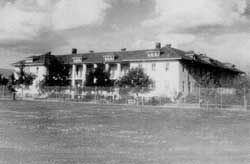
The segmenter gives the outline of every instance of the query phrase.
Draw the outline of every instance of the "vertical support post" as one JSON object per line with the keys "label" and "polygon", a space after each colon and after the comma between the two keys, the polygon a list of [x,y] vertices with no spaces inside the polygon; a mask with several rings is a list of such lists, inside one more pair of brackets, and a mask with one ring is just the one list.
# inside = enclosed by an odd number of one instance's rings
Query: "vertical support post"
{"label": "vertical support post", "polygon": [[116,78],[118,79],[120,77],[121,73],[121,63],[117,63],[117,74]]}
{"label": "vertical support post", "polygon": [[83,88],[85,83],[86,77],[87,68],[86,64],[83,64],[82,67],[82,86]]}
{"label": "vertical support post", "polygon": [[76,66],[74,63],[72,66],[72,77],[71,78],[72,82],[71,87],[74,89],[72,90],[71,88],[71,98],[74,99],[75,95],[74,91],[75,92],[74,90],[75,86],[75,78],[76,70]]}
{"label": "vertical support post", "polygon": [[97,89],[95,85],[95,102],[97,105]]}
{"label": "vertical support post", "polygon": [[5,86],[2,86],[3,90],[3,97],[5,97]]}
{"label": "vertical support post", "polygon": [[72,75],[71,80],[72,78],[72,84],[71,84],[74,89],[75,85],[75,81],[76,69],[76,65],[74,63],[72,66]]}
{"label": "vertical support post", "polygon": [[199,85],[198,92],[198,102],[200,108],[201,106],[201,90]]}
{"label": "vertical support post", "polygon": [[248,110],[247,109],[247,103],[248,105],[246,95],[246,89],[244,88],[243,90],[244,94],[243,92],[244,95],[243,100],[244,98],[243,102],[244,100],[244,109]]}
{"label": "vertical support post", "polygon": [[110,67],[108,63],[105,63],[105,71],[108,72],[109,72],[109,69]]}
{"label": "vertical support post", "polygon": [[220,108],[222,109],[223,100],[222,93],[222,88],[220,88]]}

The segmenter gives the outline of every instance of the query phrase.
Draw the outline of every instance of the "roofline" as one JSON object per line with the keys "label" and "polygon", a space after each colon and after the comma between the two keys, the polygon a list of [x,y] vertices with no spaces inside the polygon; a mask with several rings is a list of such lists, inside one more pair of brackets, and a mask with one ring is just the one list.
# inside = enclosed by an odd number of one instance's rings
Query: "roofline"
{"label": "roofline", "polygon": [[[208,62],[201,60],[203,59],[198,60],[198,61],[193,59],[186,55],[185,56],[185,51],[180,50],[172,47],[171,48],[167,47],[163,47],[159,49],[155,48],[138,50],[115,51],[109,51],[88,53],[64,54],[60,54],[62,55],[57,54],[53,54],[49,53],[41,55],[38,56],[49,55],[57,57],[65,57],[65,56],[70,58],[79,57],[88,56],[92,54],[103,56],[102,54],[107,54],[111,53],[115,55],[117,53],[126,53],[133,54],[134,52],[138,52],[149,51],[158,50],[160,51],[164,49],[168,49],[169,50],[173,53],[177,55],[177,57],[170,58],[166,57],[158,58],[150,58],[142,59],[138,58],[132,59],[118,59],[117,61],[113,60],[115,61],[84,61],[77,63],[71,62],[73,61],[68,61],[67,65],[68,64],[86,64],[105,63],[113,63],[132,62],[141,62],[160,61],[169,61],[182,60],[187,61],[194,62],[210,66],[216,68],[224,69],[230,71],[240,73],[246,73],[236,68],[232,68],[222,65],[218,65],[210,63],[206,63]],[[25,63],[25,66],[45,66],[45,63]],[[12,65],[16,67],[20,66],[22,64],[18,63],[13,63]],[[176,50],[180,51],[181,53],[176,52]],[[209,57],[207,58],[211,59],[213,58]],[[35,56],[29,56],[32,57],[37,57]]]}
{"label": "roofline", "polygon": [[[45,64],[43,63],[25,63],[24,66],[45,66]],[[19,63],[16,63],[12,64],[12,65],[17,67],[22,65]]]}
{"label": "roofline", "polygon": [[183,58],[160,58],[154,59],[150,58],[152,59],[133,59],[121,60],[127,62],[131,62],[135,61],[136,62],[151,61],[171,61],[176,60],[180,60]]}
{"label": "roofline", "polygon": [[243,74],[246,72],[240,70],[236,68],[232,68],[219,66],[212,64],[207,63],[201,60],[201,61],[192,60],[186,59],[181,59],[187,61],[191,61],[192,63],[192,61],[197,63],[206,65],[216,68],[218,68],[230,71]]}

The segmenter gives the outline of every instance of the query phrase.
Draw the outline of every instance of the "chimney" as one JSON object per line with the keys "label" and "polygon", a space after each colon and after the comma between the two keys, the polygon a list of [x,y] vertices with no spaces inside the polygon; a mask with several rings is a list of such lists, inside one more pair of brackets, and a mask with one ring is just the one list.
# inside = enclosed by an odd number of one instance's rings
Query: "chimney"
{"label": "chimney", "polygon": [[90,50],[89,53],[94,53],[94,51],[92,50]]}
{"label": "chimney", "polygon": [[171,48],[171,44],[166,44],[166,47]]}
{"label": "chimney", "polygon": [[156,49],[160,49],[161,47],[161,43],[160,42],[156,42],[155,47]]}
{"label": "chimney", "polygon": [[196,53],[192,50],[191,51],[187,51],[186,54],[187,55],[192,55]]}
{"label": "chimney", "polygon": [[126,51],[126,48],[122,48],[121,51]]}
{"label": "chimney", "polygon": [[50,51],[45,54],[46,55],[51,55],[51,52]]}
{"label": "chimney", "polygon": [[76,48],[72,48],[72,54],[77,54],[77,49]]}

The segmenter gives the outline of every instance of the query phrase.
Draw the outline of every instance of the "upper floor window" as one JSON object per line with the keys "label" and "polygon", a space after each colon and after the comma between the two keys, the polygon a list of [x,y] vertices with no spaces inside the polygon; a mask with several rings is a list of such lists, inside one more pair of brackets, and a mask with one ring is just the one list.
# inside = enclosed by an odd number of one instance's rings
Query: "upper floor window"
{"label": "upper floor window", "polygon": [[106,55],[105,54],[104,59],[105,62],[110,61],[114,61],[115,60],[115,56],[113,55]]}
{"label": "upper floor window", "polygon": [[160,51],[148,51],[147,54],[148,57],[159,57],[160,55]]}
{"label": "upper floor window", "polygon": [[73,57],[73,62],[76,63],[81,63],[83,60],[83,58],[81,57]]}
{"label": "upper floor window", "polygon": [[25,62],[28,63],[32,63],[33,61],[33,57],[29,57],[27,58],[26,58]]}

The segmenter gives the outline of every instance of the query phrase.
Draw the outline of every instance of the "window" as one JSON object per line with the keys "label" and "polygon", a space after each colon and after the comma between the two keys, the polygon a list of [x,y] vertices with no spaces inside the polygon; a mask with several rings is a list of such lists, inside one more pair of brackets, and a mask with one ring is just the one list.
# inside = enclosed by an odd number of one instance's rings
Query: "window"
{"label": "window", "polygon": [[148,51],[147,54],[148,57],[159,57],[160,55],[160,51]]}
{"label": "window", "polygon": [[184,93],[185,89],[184,91],[185,87],[185,82],[183,80],[182,85],[182,90]]}
{"label": "window", "polygon": [[182,66],[182,70],[184,73],[185,69],[184,65],[182,65]]}
{"label": "window", "polygon": [[192,82],[188,81],[188,90],[189,94],[191,90],[191,83]]}
{"label": "window", "polygon": [[141,63],[137,66],[140,68],[142,68],[142,64]]}
{"label": "window", "polygon": [[73,57],[73,63],[80,63],[84,60],[83,59],[82,57]]}
{"label": "window", "polygon": [[110,61],[114,61],[115,60],[115,56],[113,55],[105,55],[104,58],[105,63],[106,62]]}
{"label": "window", "polygon": [[39,71],[39,67],[36,67],[36,73],[37,75]]}
{"label": "window", "polygon": [[156,64],[154,63],[152,63],[152,71],[155,71],[156,67]]}
{"label": "window", "polygon": [[188,91],[189,93],[191,89],[191,85],[189,73],[188,72],[187,79],[188,87]]}
{"label": "window", "polygon": [[154,81],[151,85],[151,87],[153,90],[156,86],[156,85]]}
{"label": "window", "polygon": [[169,63],[167,62],[165,65],[165,70],[168,71],[169,67]]}
{"label": "window", "polygon": [[28,63],[32,63],[33,61],[33,57],[29,57],[25,59],[27,60],[24,62]]}

